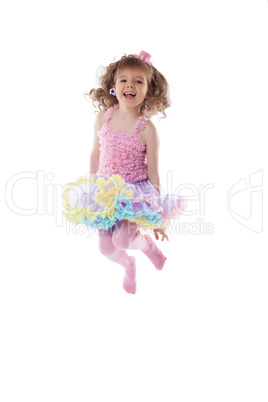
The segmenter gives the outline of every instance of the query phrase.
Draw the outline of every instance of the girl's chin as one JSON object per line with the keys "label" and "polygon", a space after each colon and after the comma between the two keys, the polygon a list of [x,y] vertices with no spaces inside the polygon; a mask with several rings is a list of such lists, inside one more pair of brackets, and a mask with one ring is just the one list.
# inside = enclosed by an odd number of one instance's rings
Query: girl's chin
{"label": "girl's chin", "polygon": [[137,107],[137,106],[141,106],[143,102],[143,100],[132,98],[134,99],[121,98],[117,100],[119,101],[117,102],[124,104],[124,105],[128,105],[132,106],[130,105]]}

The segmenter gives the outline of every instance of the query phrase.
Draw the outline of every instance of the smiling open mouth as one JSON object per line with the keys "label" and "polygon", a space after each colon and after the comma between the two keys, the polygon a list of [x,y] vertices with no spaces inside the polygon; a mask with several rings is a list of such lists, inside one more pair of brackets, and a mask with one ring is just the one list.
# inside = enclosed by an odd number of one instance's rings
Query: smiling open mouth
{"label": "smiling open mouth", "polygon": [[125,98],[130,99],[131,99],[133,98],[137,95],[131,92],[126,92],[123,94]]}

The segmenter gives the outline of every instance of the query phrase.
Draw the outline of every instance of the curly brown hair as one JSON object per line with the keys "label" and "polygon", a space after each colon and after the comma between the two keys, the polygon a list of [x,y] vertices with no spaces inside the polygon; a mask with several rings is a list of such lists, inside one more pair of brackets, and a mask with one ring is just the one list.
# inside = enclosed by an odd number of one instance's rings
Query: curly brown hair
{"label": "curly brown hair", "polygon": [[153,66],[149,66],[148,64],[131,54],[128,55],[124,54],[121,59],[110,64],[106,67],[102,66],[102,71],[100,77],[97,78],[101,87],[91,89],[88,93],[86,91],[83,95],[88,95],[92,100],[93,106],[96,107],[95,102],[97,102],[99,110],[106,110],[110,107],[118,103],[117,98],[108,91],[114,86],[119,72],[125,68],[141,68],[144,72],[146,76],[148,85],[149,98],[145,99],[141,107],[141,111],[143,111],[145,107],[145,101],[148,103],[146,108],[148,117],[155,115],[159,112],[163,114],[164,118],[166,117],[165,109],[171,106],[171,102],[169,96],[169,86],[167,81],[163,74],[162,74]]}

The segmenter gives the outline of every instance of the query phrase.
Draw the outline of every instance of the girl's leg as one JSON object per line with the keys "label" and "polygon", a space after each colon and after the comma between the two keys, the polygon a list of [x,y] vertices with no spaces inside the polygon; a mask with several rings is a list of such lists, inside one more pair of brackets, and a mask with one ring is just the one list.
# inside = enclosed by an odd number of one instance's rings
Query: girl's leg
{"label": "girl's leg", "polygon": [[121,220],[116,223],[112,236],[112,241],[114,245],[117,249],[123,250],[130,249],[139,249],[143,251],[148,249],[148,243],[145,238],[138,229],[138,225],[134,222],[131,222],[127,220]]}
{"label": "girl's leg", "polygon": [[156,245],[149,235],[142,235],[138,229],[138,225],[134,222],[131,222],[127,220],[122,220],[117,222],[115,226],[115,230],[113,231],[112,238],[113,245],[120,250],[124,250],[128,249],[130,250],[135,249],[139,249],[149,258],[156,268],[156,269],[161,270],[163,267],[167,258],[163,254],[159,248]]}
{"label": "girl's leg", "polygon": [[120,250],[116,248],[113,244],[112,239],[113,230],[107,231],[103,229],[98,229],[99,241],[99,246],[100,252],[112,261],[117,263],[124,267],[125,271],[125,275],[123,283],[123,288],[129,293],[136,293],[136,261],[135,257],[128,255],[124,250]]}

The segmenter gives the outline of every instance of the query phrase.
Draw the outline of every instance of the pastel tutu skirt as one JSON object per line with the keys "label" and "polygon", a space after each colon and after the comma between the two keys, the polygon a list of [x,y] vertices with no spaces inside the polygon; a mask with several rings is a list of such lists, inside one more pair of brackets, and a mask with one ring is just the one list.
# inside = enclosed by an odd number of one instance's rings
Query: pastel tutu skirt
{"label": "pastel tutu skirt", "polygon": [[119,175],[112,175],[108,178],[90,175],[84,177],[80,176],[75,182],[66,184],[63,188],[62,194],[64,206],[63,214],[66,220],[77,225],[81,223],[99,229],[109,230],[118,221],[125,219],[137,223],[143,230],[165,229],[170,225],[171,220],[180,215],[187,208],[187,201],[184,197],[171,194],[160,196],[152,184],[149,179],[133,182],[126,181]]}

